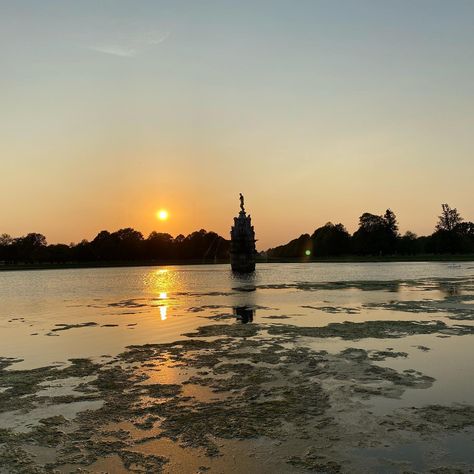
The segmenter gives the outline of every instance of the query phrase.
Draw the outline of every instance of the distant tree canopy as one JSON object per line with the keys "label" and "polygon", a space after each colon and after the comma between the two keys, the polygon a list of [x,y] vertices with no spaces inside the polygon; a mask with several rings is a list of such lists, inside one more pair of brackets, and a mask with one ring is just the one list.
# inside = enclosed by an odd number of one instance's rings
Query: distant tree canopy
{"label": "distant tree canopy", "polygon": [[370,254],[375,255],[384,255],[396,253],[397,241],[399,236],[398,231],[398,226],[395,214],[388,208],[384,215],[380,216],[367,213],[362,214],[359,220],[359,229],[353,234],[353,249],[356,254],[366,255]]}
{"label": "distant tree canopy", "polygon": [[306,259],[308,249],[312,256],[319,257],[346,255],[372,255],[376,256],[399,255],[434,254],[474,253],[474,222],[465,222],[456,209],[452,209],[448,204],[442,204],[442,212],[438,219],[434,232],[429,236],[419,237],[412,232],[408,231],[401,237],[396,216],[392,210],[387,209],[383,215],[377,215],[366,212],[359,217],[359,227],[352,236],[348,233],[343,225],[329,223],[315,230],[311,236],[304,234],[284,245],[268,250],[267,255],[272,258],[297,258]]}
{"label": "distant tree canopy", "polygon": [[288,243],[284,245],[279,246],[269,250],[268,253],[271,257],[280,258],[299,258],[305,255],[306,251],[311,251],[311,240],[309,234],[303,234],[297,238],[292,240]]}
{"label": "distant tree canopy", "polygon": [[112,233],[106,230],[99,232],[91,242],[84,240],[75,245],[56,244],[48,245],[44,235],[36,233],[30,233],[23,237],[13,238],[7,234],[0,235],[0,262],[15,264],[20,263],[56,263],[79,262],[167,261],[180,260],[209,261],[228,258],[230,246],[230,242],[214,232],[208,232],[202,229],[187,236],[180,235],[174,238],[169,234],[153,232],[145,239],[142,233],[131,228],[124,228]]}
{"label": "distant tree canopy", "polygon": [[346,254],[350,252],[350,241],[351,237],[345,228],[341,223],[337,224],[333,224],[330,222],[325,225],[315,230],[311,237],[311,251],[313,256],[337,256]]}

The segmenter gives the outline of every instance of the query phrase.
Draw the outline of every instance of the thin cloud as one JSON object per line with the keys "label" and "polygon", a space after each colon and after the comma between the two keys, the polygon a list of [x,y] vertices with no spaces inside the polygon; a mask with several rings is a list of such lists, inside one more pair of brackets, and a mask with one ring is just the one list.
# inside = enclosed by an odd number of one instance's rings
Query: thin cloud
{"label": "thin cloud", "polygon": [[132,58],[152,47],[162,43],[170,36],[169,32],[162,34],[158,34],[155,32],[148,32],[140,37],[136,37],[129,40],[128,45],[110,44],[103,44],[91,46],[87,49],[101,53],[122,57]]}
{"label": "thin cloud", "polygon": [[108,45],[104,45],[100,46],[93,46],[89,47],[89,49],[97,52],[116,56],[123,57],[134,57],[137,53],[136,49],[129,48],[125,48],[120,46]]}
{"label": "thin cloud", "polygon": [[151,45],[157,45],[164,42],[170,35],[169,31],[166,33],[160,35],[156,35],[151,33],[145,36],[144,41],[146,44]]}

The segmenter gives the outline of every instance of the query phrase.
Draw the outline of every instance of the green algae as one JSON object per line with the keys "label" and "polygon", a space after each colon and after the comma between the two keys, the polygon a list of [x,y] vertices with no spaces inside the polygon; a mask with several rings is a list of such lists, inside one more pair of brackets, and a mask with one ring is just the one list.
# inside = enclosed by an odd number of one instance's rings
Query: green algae
{"label": "green algae", "polygon": [[316,337],[320,338],[337,337],[347,340],[355,340],[367,338],[400,338],[411,335],[422,334],[448,333],[454,335],[461,335],[474,334],[474,326],[461,326],[463,325],[449,326],[441,321],[368,321],[359,323],[346,321],[342,323],[330,323],[326,326],[320,327],[303,327],[284,325],[274,325],[268,328],[268,333],[272,335],[283,335],[297,337]]}
{"label": "green algae", "polygon": [[158,473],[162,471],[163,467],[168,461],[168,459],[164,457],[151,454],[144,454],[139,452],[128,450],[122,450],[118,453],[125,467],[129,470],[133,468],[134,472]]}
{"label": "green algae", "polygon": [[318,453],[314,448],[310,448],[301,456],[293,456],[289,458],[287,462],[292,465],[298,467],[308,471],[329,474],[337,474],[341,472],[341,465],[334,461],[328,461],[326,457]]}
{"label": "green algae", "polygon": [[8,443],[0,446],[0,474],[45,474],[49,471],[44,467],[37,465],[33,456],[20,446]]}
{"label": "green algae", "polygon": [[386,415],[380,423],[398,429],[414,431],[425,434],[453,431],[460,431],[466,428],[474,426],[474,406],[465,404],[455,404],[451,405],[427,405],[420,407],[409,407],[398,410],[395,413]]}
{"label": "green algae", "polygon": [[249,337],[256,336],[260,329],[258,325],[254,324],[236,324],[234,325],[210,325],[199,327],[196,332],[183,334],[186,336],[191,337],[207,337],[214,336],[241,337]]}
{"label": "green algae", "polygon": [[83,323],[69,324],[64,323],[56,324],[57,327],[56,327],[50,330],[53,332],[55,332],[68,330],[78,328],[91,327],[98,326],[98,323],[94,322],[87,322]]}
{"label": "green algae", "polygon": [[340,306],[319,306],[305,305],[301,305],[302,308],[319,310],[327,313],[336,314],[342,313],[345,314],[357,314],[361,313],[359,308],[355,308]]}
{"label": "green algae", "polygon": [[387,350],[385,351],[370,351],[370,355],[369,356],[371,360],[380,361],[386,360],[388,358],[406,358],[408,357],[408,353],[404,352],[398,352]]}
{"label": "green algae", "polygon": [[456,320],[465,320],[469,321],[474,319],[474,309],[465,305],[458,305],[456,306],[451,303],[449,303],[445,300],[423,300],[397,301],[370,303],[363,304],[363,307],[367,309],[382,309],[390,311],[395,311],[413,313],[435,314],[446,315],[449,319]]}
{"label": "green algae", "polygon": [[50,380],[56,380],[71,377],[84,377],[94,374],[99,366],[88,359],[70,359],[70,365],[64,368],[56,366],[49,366],[28,370],[5,370],[17,360],[9,360],[8,362],[3,359],[3,367],[0,371],[0,388],[4,389],[0,394],[0,413],[20,409],[31,409],[38,398],[37,393],[42,387],[40,385]]}

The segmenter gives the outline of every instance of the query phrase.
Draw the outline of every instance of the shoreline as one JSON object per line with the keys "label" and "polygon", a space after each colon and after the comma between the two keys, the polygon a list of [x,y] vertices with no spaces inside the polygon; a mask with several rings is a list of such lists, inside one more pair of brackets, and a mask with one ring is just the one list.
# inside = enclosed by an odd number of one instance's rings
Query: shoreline
{"label": "shoreline", "polygon": [[[257,259],[257,264],[276,263],[384,263],[396,262],[400,263],[423,262],[474,262],[474,254],[462,254],[456,255],[444,254],[442,255],[425,255],[403,256],[351,256],[310,258],[263,258]],[[173,260],[165,261],[161,260],[159,261],[136,261],[126,262],[122,261],[108,262],[86,262],[54,263],[48,264],[44,263],[32,264],[0,264],[0,272],[14,271],[41,270],[102,268],[164,266],[208,265],[231,264],[228,260]]]}

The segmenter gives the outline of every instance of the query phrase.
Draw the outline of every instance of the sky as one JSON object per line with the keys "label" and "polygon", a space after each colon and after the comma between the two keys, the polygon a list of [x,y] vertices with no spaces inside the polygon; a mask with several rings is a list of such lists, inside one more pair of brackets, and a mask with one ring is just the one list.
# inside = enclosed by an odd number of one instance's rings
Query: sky
{"label": "sky", "polygon": [[[247,209],[252,217],[260,250],[286,242],[329,222],[341,222],[353,233],[362,212],[382,213],[389,207],[396,213],[402,233],[408,229],[420,235],[432,233],[443,202],[457,208],[465,219],[474,220],[472,185],[474,178],[474,2],[457,0],[280,0],[190,1],[99,0],[0,1],[0,173],[0,232],[18,236],[31,232],[45,233],[49,243],[91,240],[99,231],[133,227],[147,235],[151,231],[186,234],[199,229],[213,230],[228,238],[233,217],[239,210],[238,192],[244,193]],[[161,208],[169,210],[170,219],[161,223],[154,215]]]}

